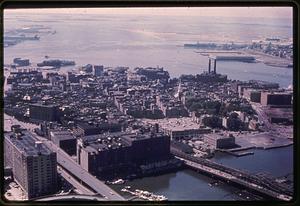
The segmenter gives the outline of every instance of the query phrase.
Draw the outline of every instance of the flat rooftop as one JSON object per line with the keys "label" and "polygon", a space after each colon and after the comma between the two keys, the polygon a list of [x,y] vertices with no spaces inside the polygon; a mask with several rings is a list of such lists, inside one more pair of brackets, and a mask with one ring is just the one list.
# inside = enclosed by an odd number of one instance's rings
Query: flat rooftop
{"label": "flat rooftop", "polygon": [[209,133],[211,134],[206,134],[205,133],[204,138],[208,138],[217,140],[220,139],[235,138],[233,135],[231,137],[229,134],[219,133]]}
{"label": "flat rooftop", "polygon": [[21,152],[26,156],[30,156],[47,155],[54,153],[49,149],[42,143],[41,142],[39,148],[36,147],[36,142],[39,142],[39,141],[36,140],[29,131],[22,131],[22,135],[19,136],[19,137],[13,132],[4,133],[4,135],[5,139],[9,141]]}
{"label": "flat rooftop", "polygon": [[86,145],[84,149],[85,150],[89,152],[95,152],[99,151],[112,149],[116,149],[120,147],[128,147],[132,145],[132,142],[142,140],[158,137],[160,137],[164,134],[160,133],[159,133],[155,135],[151,135],[151,133],[142,134],[138,134],[130,132],[116,132],[112,133],[102,134],[97,135],[93,135],[85,136],[80,138],[85,145]]}
{"label": "flat rooftop", "polygon": [[52,138],[52,136],[60,140],[64,140],[75,139],[75,138],[74,134],[73,136],[71,132],[65,130],[63,131],[51,131],[50,134]]}
{"label": "flat rooftop", "polygon": [[181,118],[167,118],[155,120],[148,119],[144,119],[143,122],[145,122],[147,124],[151,124],[153,125],[157,123],[163,129],[174,131],[194,130],[199,129],[200,129],[200,125],[199,124],[192,121],[192,118],[188,117],[183,117]]}
{"label": "flat rooftop", "polygon": [[51,104],[37,103],[33,103],[29,105],[31,106],[46,107],[50,108],[54,107],[58,107],[60,105],[56,104]]}

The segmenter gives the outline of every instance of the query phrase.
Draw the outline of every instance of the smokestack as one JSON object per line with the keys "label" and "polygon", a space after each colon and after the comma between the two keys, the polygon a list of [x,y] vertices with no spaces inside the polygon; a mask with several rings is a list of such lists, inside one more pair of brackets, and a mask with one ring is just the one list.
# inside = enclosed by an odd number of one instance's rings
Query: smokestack
{"label": "smokestack", "polygon": [[157,123],[156,122],[154,126],[155,132],[156,133],[160,132],[159,131],[159,124]]}
{"label": "smokestack", "polygon": [[208,72],[211,73],[211,59],[209,57],[209,59]]}
{"label": "smokestack", "polygon": [[216,58],[214,61],[214,72],[216,75]]}

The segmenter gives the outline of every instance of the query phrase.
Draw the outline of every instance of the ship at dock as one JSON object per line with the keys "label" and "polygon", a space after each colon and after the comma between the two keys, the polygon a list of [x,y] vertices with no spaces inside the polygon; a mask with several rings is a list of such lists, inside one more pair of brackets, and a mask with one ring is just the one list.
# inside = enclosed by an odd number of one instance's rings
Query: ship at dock
{"label": "ship at dock", "polygon": [[218,61],[237,61],[241,62],[254,63],[256,62],[256,58],[254,56],[238,55],[232,55],[226,54],[228,55],[222,55],[210,56],[210,58],[213,58],[217,60]]}
{"label": "ship at dock", "polygon": [[218,49],[229,50],[242,49],[247,47],[248,45],[244,43],[236,43],[232,42],[226,43],[221,43],[203,42],[199,42],[195,43],[188,43],[184,44],[184,48],[201,49],[205,49],[220,50]]}
{"label": "ship at dock", "polygon": [[75,61],[63,60],[55,59],[51,59],[53,60],[45,60],[42,62],[37,64],[38,67],[46,67],[44,66],[50,67],[48,66],[58,68],[65,66],[71,66],[75,65]]}
{"label": "ship at dock", "polygon": [[189,44],[191,43],[184,44],[184,47],[187,48],[194,48],[198,49],[203,48],[207,49],[208,47],[209,49],[216,48],[217,46],[217,44],[213,43],[201,43],[197,42],[196,44]]}

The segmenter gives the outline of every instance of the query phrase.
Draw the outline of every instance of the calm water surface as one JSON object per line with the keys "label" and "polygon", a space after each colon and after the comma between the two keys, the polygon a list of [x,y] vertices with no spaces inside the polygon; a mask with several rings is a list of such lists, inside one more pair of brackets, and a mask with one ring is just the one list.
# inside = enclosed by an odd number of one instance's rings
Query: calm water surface
{"label": "calm water surface", "polygon": [[[177,77],[183,74],[196,74],[208,69],[208,58],[195,53],[193,49],[186,49],[182,47],[184,43],[209,42],[245,42],[249,43],[253,40],[273,36],[284,38],[292,37],[291,19],[279,19],[233,18],[203,17],[199,18],[191,17],[170,17],[123,15],[119,16],[107,15],[65,15],[61,14],[55,15],[40,14],[36,15],[6,15],[4,17],[4,30],[8,31],[15,28],[34,25],[42,25],[56,31],[55,35],[49,34],[41,34],[40,41],[27,41],[14,46],[5,48],[4,53],[4,60],[6,64],[12,63],[13,58],[18,57],[28,58],[35,63],[42,61],[47,54],[50,58],[57,58],[73,60],[80,66],[84,64],[102,64],[106,66],[129,66],[130,68],[152,66],[152,67],[161,66],[168,70],[173,77]],[[229,78],[243,80],[256,79],[270,81],[279,83],[283,88],[292,84],[292,69],[268,66],[261,63],[218,62],[218,72],[228,75]]]}
{"label": "calm water surface", "polygon": [[[240,199],[238,195],[239,189],[225,184],[222,184],[218,186],[209,186],[209,183],[213,182],[214,180],[206,176],[191,170],[187,169],[175,173],[167,174],[154,177],[149,177],[138,179],[125,183],[125,185],[114,186],[112,187],[120,191],[120,193],[126,197],[130,197],[125,193],[121,192],[121,189],[126,185],[130,185],[134,189],[140,189],[150,191],[156,194],[161,194],[166,196],[170,200],[236,200]],[[249,172],[253,174],[260,172],[267,172],[274,177],[280,177],[293,174],[293,146],[267,150],[254,150],[255,154],[241,157],[236,157],[222,153],[218,153],[212,160],[213,160],[227,166],[232,167]]]}

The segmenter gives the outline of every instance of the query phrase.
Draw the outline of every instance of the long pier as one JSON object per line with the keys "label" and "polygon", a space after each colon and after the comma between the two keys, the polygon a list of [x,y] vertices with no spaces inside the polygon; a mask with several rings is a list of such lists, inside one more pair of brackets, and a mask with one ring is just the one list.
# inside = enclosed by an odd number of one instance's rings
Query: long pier
{"label": "long pier", "polygon": [[173,155],[182,160],[183,160],[186,165],[187,166],[198,171],[208,174],[232,183],[232,184],[237,185],[271,199],[279,200],[284,201],[288,201],[292,200],[293,192],[284,184],[279,184],[273,179],[269,177],[258,175],[251,175],[244,171],[239,170],[216,163],[209,160],[192,156],[185,153],[174,148],[170,148]]}

